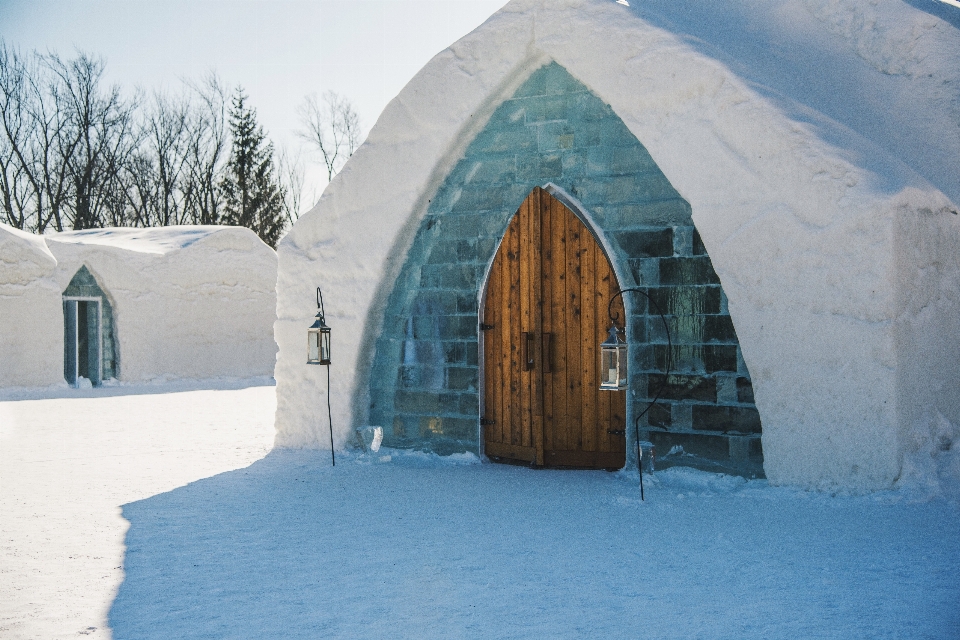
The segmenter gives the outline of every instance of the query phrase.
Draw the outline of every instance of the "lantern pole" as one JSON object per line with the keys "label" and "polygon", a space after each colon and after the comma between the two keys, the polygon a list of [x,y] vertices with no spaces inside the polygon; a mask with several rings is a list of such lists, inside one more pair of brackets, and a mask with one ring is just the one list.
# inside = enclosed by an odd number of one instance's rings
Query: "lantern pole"
{"label": "lantern pole", "polygon": [[330,399],[330,365],[326,364],[327,376],[327,394],[328,416],[331,450],[332,466],[335,466],[335,459],[334,444],[332,430],[332,417]]}
{"label": "lantern pole", "polygon": [[655,396],[635,419],[635,437],[637,452],[638,471],[640,478],[640,488],[641,500],[644,500],[642,465],[642,452],[639,437],[639,421],[654,405],[660,398],[666,387],[671,370],[672,358],[672,342],[668,325],[665,316],[657,303],[643,288],[627,288],[620,290],[612,296],[608,304],[608,315],[612,325],[615,329],[619,314],[614,317],[613,308],[613,301],[625,293],[631,292],[640,293],[644,295],[660,317],[663,323],[666,334],[668,346],[667,366],[663,381]]}
{"label": "lantern pole", "polygon": [[[331,450],[332,467],[333,465],[335,468],[335,458],[334,443],[332,429],[332,416],[330,396],[330,365],[329,361],[326,365],[327,375],[327,392],[326,397],[328,408],[328,420]],[[321,288],[317,287],[317,295],[318,307],[320,310],[325,324],[325,312],[323,304]]]}

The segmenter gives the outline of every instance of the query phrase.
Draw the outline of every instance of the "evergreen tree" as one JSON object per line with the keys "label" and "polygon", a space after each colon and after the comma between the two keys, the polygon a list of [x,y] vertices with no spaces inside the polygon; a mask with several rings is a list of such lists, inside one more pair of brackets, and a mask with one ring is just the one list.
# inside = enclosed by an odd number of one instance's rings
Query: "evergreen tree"
{"label": "evergreen tree", "polygon": [[266,243],[275,248],[284,229],[284,192],[274,172],[272,143],[268,142],[262,128],[257,123],[255,110],[246,106],[246,96],[239,86],[232,100],[230,115],[230,128],[232,136],[232,146],[230,158],[220,186],[224,197],[222,222],[226,224],[249,227]]}

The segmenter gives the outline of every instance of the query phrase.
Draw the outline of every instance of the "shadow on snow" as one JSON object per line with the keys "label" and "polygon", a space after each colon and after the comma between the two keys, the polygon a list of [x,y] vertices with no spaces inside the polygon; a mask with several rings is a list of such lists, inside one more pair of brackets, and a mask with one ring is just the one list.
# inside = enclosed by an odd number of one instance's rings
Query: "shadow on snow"
{"label": "shadow on snow", "polygon": [[109,615],[115,638],[510,637],[864,637],[891,636],[938,637],[959,627],[957,514],[936,504],[905,505],[776,490],[759,483],[735,483],[725,490],[704,491],[663,479],[649,487],[647,503],[638,502],[635,483],[621,474],[535,470],[491,464],[453,466],[401,458],[387,464],[353,454],[330,469],[328,453],[275,451],[249,467],[211,477],[122,507],[130,528],[126,536],[125,577]]}

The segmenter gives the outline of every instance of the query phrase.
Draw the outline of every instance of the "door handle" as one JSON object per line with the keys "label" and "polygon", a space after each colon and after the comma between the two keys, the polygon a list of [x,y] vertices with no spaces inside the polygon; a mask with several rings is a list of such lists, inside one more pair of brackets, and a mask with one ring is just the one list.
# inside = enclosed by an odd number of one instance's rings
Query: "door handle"
{"label": "door handle", "polygon": [[552,373],[553,367],[553,346],[554,342],[552,333],[543,333],[542,335],[543,347],[543,367],[544,373]]}
{"label": "door handle", "polygon": [[523,351],[523,358],[524,362],[523,369],[528,371],[534,369],[534,347],[533,343],[534,335],[532,332],[522,332],[521,340]]}

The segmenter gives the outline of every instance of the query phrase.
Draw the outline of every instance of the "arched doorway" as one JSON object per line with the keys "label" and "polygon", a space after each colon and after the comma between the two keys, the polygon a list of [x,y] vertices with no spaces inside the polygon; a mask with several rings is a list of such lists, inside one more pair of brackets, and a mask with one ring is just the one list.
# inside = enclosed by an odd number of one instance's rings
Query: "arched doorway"
{"label": "arched doorway", "polygon": [[[608,327],[607,309],[611,296],[620,289],[610,262],[591,232],[573,212],[539,186],[530,193],[511,220],[493,262],[488,279],[482,317],[483,343],[483,437],[486,454],[492,458],[551,466],[585,468],[622,468],[625,458],[626,391],[599,391],[598,374],[599,348]],[[615,301],[616,311],[624,318],[621,298]]]}
{"label": "arched doorway", "polygon": [[116,352],[113,335],[113,321],[112,304],[85,265],[75,274],[62,296],[64,319],[64,377],[71,386],[80,386],[80,379],[87,379],[92,386],[100,386],[104,380],[116,377]]}
{"label": "arched doorway", "polygon": [[[384,446],[425,450],[444,455],[469,451],[483,453],[488,425],[478,426],[478,419],[498,420],[485,412],[484,357],[490,331],[477,330],[483,319],[490,269],[510,221],[536,185],[562,185],[544,188],[586,221],[587,235],[593,229],[615,270],[621,287],[643,287],[665,314],[673,344],[668,346],[663,322],[639,293],[628,297],[629,318],[622,316],[629,344],[629,403],[638,414],[663,387],[659,401],[635,424],[629,423],[627,459],[632,455],[634,436],[656,445],[658,468],[678,463],[751,476],[762,474],[761,426],[750,379],[721,283],[692,219],[690,204],[676,191],[642,145],[609,106],[555,62],[534,72],[512,97],[500,105],[431,198],[396,278],[384,280],[382,325],[375,340],[367,386],[357,385],[354,400],[361,423],[384,426]],[[604,333],[584,342],[585,363],[592,367]],[[542,429],[523,432],[519,445],[529,460],[534,433],[545,434]],[[540,326],[539,338],[554,332]],[[594,312],[605,319],[602,302]]]}

